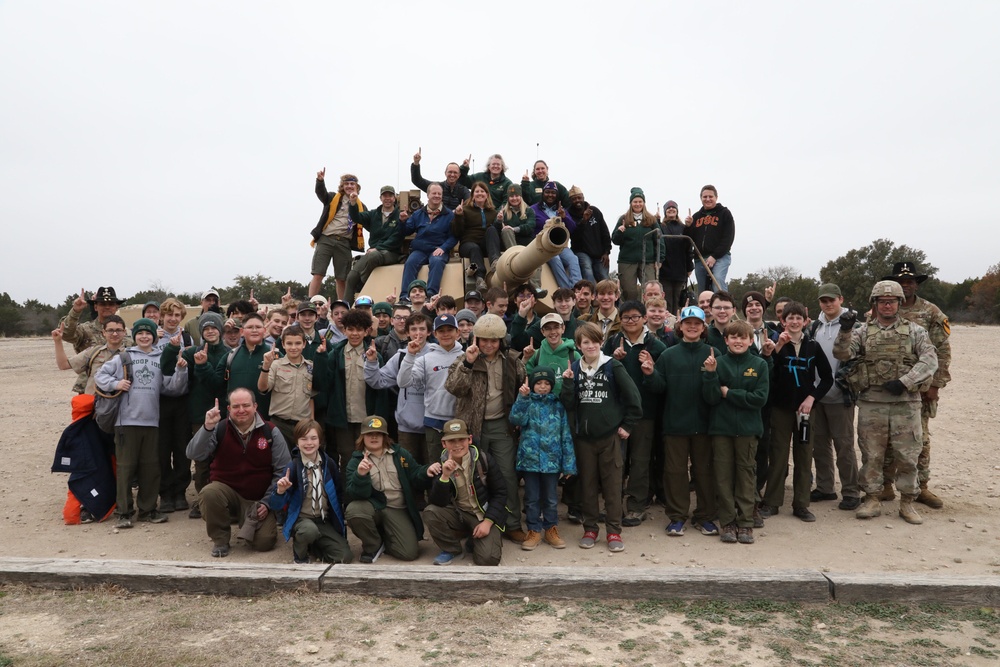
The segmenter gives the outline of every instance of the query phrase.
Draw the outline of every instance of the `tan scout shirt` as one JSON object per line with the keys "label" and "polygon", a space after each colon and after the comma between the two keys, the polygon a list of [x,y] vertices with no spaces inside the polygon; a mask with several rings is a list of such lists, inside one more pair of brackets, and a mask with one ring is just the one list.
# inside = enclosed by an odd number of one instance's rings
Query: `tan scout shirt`
{"label": "tan scout shirt", "polygon": [[270,415],[295,422],[312,417],[312,398],[317,393],[312,390],[313,372],[313,364],[306,360],[294,365],[285,357],[273,361],[268,374],[268,390],[271,394]]}
{"label": "tan scout shirt", "polygon": [[456,488],[456,497],[455,502],[457,507],[462,510],[475,514],[481,522],[485,516],[477,504],[472,492],[472,486],[474,471],[474,467],[472,463],[472,457],[470,452],[463,458],[461,464],[454,472],[451,480]]}
{"label": "tan scout shirt", "polygon": [[349,423],[361,423],[367,415],[367,411],[365,398],[366,394],[366,385],[364,375],[364,345],[353,347],[348,343],[344,350],[345,357],[346,405],[346,416]]}
{"label": "tan scout shirt", "polygon": [[401,484],[392,455],[394,450],[390,448],[380,456],[369,454],[369,459],[373,465],[370,471],[372,488],[385,494],[387,507],[399,509],[406,509],[405,499],[403,495]]}
{"label": "tan scout shirt", "polygon": [[503,400],[503,360],[499,352],[492,361],[486,359],[487,377],[487,392],[484,419],[489,420],[497,419],[505,416]]}

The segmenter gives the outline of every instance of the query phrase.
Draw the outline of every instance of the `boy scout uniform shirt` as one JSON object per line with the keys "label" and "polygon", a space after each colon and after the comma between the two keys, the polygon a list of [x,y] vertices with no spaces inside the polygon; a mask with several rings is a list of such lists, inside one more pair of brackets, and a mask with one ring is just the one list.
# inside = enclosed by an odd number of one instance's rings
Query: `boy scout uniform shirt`
{"label": "boy scout uniform shirt", "polygon": [[[311,474],[307,467],[311,463],[304,459],[302,462],[305,473],[305,477],[307,481],[302,490],[302,502],[300,510],[299,518],[316,519],[320,519],[330,514],[330,507],[325,490],[325,485],[321,481],[319,497],[320,505],[320,512],[315,511],[313,507],[313,500],[311,484]],[[323,471],[321,460],[317,457],[316,467],[322,477]]]}
{"label": "boy scout uniform shirt", "polygon": [[310,418],[312,397],[316,394],[312,389],[313,373],[313,365],[305,360],[295,365],[285,357],[273,361],[268,374],[267,386],[271,396],[270,415],[292,421]]}
{"label": "boy scout uniform shirt", "polygon": [[486,360],[487,376],[487,397],[484,416],[484,419],[489,420],[497,419],[505,416],[503,401],[503,360],[500,354],[497,354],[493,361]]}
{"label": "boy scout uniform shirt", "polygon": [[485,518],[472,494],[473,467],[471,454],[467,454],[462,460],[459,466],[454,472],[451,480],[456,488],[456,496],[455,501],[457,508],[473,514],[481,521]]}
{"label": "boy scout uniform shirt", "polygon": [[78,373],[80,377],[86,377],[86,382],[82,393],[94,395],[96,391],[95,373],[106,362],[119,353],[122,348],[114,351],[109,350],[106,345],[102,344],[98,347],[91,347],[69,358],[68,362],[72,370]]}
{"label": "boy scout uniform shirt", "polygon": [[364,349],[362,344],[354,348],[348,343],[344,348],[345,362],[345,376],[346,414],[348,423],[361,423],[368,414],[366,404],[366,385],[364,375]]}
{"label": "boy scout uniform shirt", "polygon": [[369,460],[373,464],[370,472],[372,488],[385,494],[387,508],[406,509],[405,500],[393,457],[394,450],[390,448],[384,454],[380,456],[369,453]]}
{"label": "boy scout uniform shirt", "polygon": [[323,235],[330,236],[347,236],[350,222],[348,211],[349,199],[346,195],[341,198],[340,204],[330,224],[325,227],[323,231]]}

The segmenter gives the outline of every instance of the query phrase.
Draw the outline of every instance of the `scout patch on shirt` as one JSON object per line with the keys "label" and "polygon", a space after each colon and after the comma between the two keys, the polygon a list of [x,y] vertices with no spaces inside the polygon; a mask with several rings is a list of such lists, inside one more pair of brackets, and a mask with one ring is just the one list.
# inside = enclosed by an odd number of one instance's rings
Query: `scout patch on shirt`
{"label": "scout patch on shirt", "polygon": [[263,437],[260,437],[257,442],[257,446],[259,450],[266,450],[267,448],[267,439]]}
{"label": "scout patch on shirt", "polygon": [[743,376],[746,377],[758,377],[758,373],[753,367],[749,367],[744,371]]}

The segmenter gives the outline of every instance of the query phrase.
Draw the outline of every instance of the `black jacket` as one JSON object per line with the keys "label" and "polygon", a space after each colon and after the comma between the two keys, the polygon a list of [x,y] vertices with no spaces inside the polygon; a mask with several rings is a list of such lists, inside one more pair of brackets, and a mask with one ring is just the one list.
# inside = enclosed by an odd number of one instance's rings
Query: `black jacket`
{"label": "black jacket", "polygon": [[[444,180],[439,181],[443,191],[443,195],[442,200],[445,207],[453,210],[462,202],[468,200],[471,195],[470,189],[457,181],[453,186],[449,184]],[[411,181],[416,187],[425,192],[432,182],[422,177],[421,172],[420,165],[412,162],[410,166],[411,177]]]}
{"label": "black jacket", "polygon": [[[583,210],[579,211],[567,210],[577,222],[577,226],[571,236],[571,248],[576,254],[581,252],[595,259],[611,252],[611,235],[601,210],[584,201]],[[592,217],[587,221],[583,222],[583,213],[588,207],[592,210]]]}
{"label": "black jacket", "polygon": [[[473,484],[476,499],[486,518],[490,519],[502,532],[505,528],[508,514],[506,484],[499,470],[489,470],[490,458],[474,445],[470,445],[469,451],[472,456]],[[451,507],[457,492],[453,480],[442,482],[439,474],[433,481],[428,498],[429,502],[440,507]],[[442,454],[442,462],[447,456],[447,451]],[[485,477],[485,484],[482,478]]]}

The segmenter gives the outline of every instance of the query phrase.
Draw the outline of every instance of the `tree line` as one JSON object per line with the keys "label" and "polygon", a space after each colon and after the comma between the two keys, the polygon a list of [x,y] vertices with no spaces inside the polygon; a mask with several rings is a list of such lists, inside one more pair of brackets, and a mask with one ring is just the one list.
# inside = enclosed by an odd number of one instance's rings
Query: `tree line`
{"label": "tree line", "polygon": [[[776,296],[784,296],[805,304],[813,318],[818,316],[817,292],[821,284],[832,282],[841,288],[846,304],[862,311],[866,310],[872,284],[891,273],[894,262],[912,261],[930,278],[920,286],[919,295],[939,306],[953,321],[991,324],[1000,322],[1000,263],[991,266],[983,276],[952,284],[936,278],[938,269],[929,262],[925,252],[903,245],[896,246],[890,239],[877,239],[868,245],[852,250],[822,266],[818,278],[805,276],[794,267],[783,265],[765,268],[729,281],[729,290],[737,299],[749,290],[763,291],[766,286],[777,283]],[[31,299],[20,305],[5,292],[0,294],[0,336],[44,336],[57,326],[60,318],[68,312],[77,293],[69,294],[61,304],[53,306]],[[295,281],[277,281],[258,273],[254,275],[237,275],[229,287],[216,287],[223,304],[248,297],[252,289],[255,298],[262,303],[278,303],[290,286],[293,295],[303,299],[308,292],[308,285]],[[174,293],[161,284],[153,284],[150,289],[125,297],[128,303],[141,305],[149,301],[161,302],[171,296],[190,306],[200,305],[201,293]],[[335,287],[331,276],[324,285],[323,294],[335,294]],[[370,295],[380,300],[385,295]]]}

